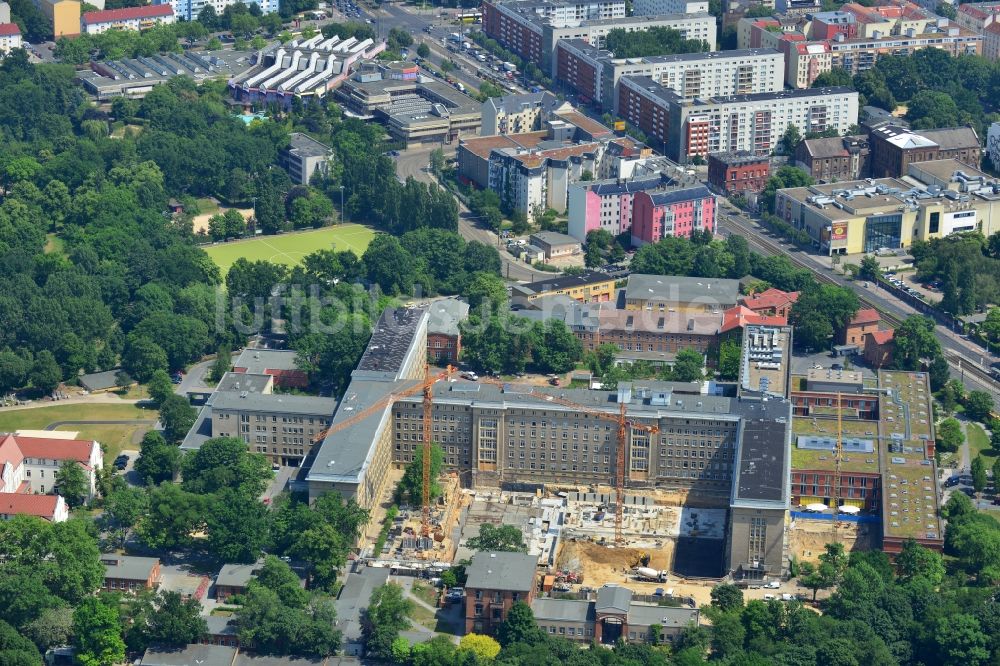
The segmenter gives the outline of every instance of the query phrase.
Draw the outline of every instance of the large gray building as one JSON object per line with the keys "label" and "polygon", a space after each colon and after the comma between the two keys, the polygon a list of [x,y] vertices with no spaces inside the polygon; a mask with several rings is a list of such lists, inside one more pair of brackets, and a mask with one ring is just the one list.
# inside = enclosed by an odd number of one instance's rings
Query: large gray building
{"label": "large gray building", "polygon": [[325,174],[333,151],[324,144],[302,133],[295,132],[290,134],[290,146],[282,153],[282,161],[293,182],[300,184],[307,185],[315,174]]}

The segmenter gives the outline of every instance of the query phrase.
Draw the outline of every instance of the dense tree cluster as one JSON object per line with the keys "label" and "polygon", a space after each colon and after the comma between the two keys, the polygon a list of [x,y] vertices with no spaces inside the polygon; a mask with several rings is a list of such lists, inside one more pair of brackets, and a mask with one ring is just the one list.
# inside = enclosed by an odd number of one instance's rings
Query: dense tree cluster
{"label": "dense tree cluster", "polygon": [[619,58],[627,58],[674,54],[703,52],[709,50],[707,42],[695,39],[685,39],[680,31],[664,27],[652,27],[646,30],[630,31],[623,29],[611,29],[606,37],[605,48],[613,53]]}
{"label": "dense tree cluster", "polygon": [[944,311],[959,315],[972,314],[987,305],[1000,302],[1000,232],[987,239],[977,232],[965,232],[927,241],[917,240],[910,246],[917,270],[917,279],[923,281],[940,280],[942,296],[940,306]]}
{"label": "dense tree cluster", "polygon": [[84,64],[91,60],[114,60],[124,58],[147,57],[160,53],[182,51],[180,40],[191,41],[203,38],[209,33],[202,24],[197,22],[180,22],[169,25],[157,25],[143,31],[127,30],[111,30],[98,34],[81,34],[71,38],[63,37],[56,41],[55,54],[63,62],[78,65]]}

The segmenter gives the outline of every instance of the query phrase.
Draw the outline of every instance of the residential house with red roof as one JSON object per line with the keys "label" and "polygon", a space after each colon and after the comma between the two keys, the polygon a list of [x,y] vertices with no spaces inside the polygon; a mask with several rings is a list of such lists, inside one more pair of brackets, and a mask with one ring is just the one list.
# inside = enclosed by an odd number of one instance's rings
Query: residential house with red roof
{"label": "residential house with red roof", "polygon": [[81,19],[81,32],[88,34],[100,34],[112,29],[138,31],[143,30],[162,24],[171,24],[175,22],[175,16],[170,4],[161,4],[108,10],[94,11],[84,13]]}
{"label": "residential house with red roof", "polygon": [[82,467],[89,481],[88,500],[96,494],[96,474],[103,466],[103,454],[98,441],[77,439],[77,433],[20,431],[14,434],[0,434],[0,517],[21,514],[35,515],[51,520],[64,520],[67,514],[64,499],[55,495],[40,497],[52,492],[56,475],[61,465],[67,461],[75,461]]}
{"label": "residential house with red roof", "polygon": [[871,366],[877,369],[887,367],[891,364],[894,347],[894,330],[889,329],[887,330],[875,331],[866,334],[864,348],[864,358]]}
{"label": "residential house with red roof", "polygon": [[20,28],[16,23],[0,23],[0,55],[7,53],[14,49],[22,48],[22,40]]}
{"label": "residential house with red roof", "polygon": [[779,315],[760,314],[743,305],[737,305],[724,311],[723,316],[723,322],[720,331],[723,335],[735,330],[742,331],[747,325],[778,326],[787,326],[787,317]]}
{"label": "residential house with red roof", "polygon": [[881,317],[877,310],[869,307],[858,311],[841,332],[839,344],[856,346],[859,353],[863,353],[865,349],[866,337],[869,333],[880,331]]}
{"label": "residential house with red roof", "polygon": [[752,311],[760,315],[776,316],[786,319],[781,325],[785,325],[790,314],[791,307],[797,300],[800,292],[786,292],[772,287],[756,295],[752,294],[740,298],[740,304]]}

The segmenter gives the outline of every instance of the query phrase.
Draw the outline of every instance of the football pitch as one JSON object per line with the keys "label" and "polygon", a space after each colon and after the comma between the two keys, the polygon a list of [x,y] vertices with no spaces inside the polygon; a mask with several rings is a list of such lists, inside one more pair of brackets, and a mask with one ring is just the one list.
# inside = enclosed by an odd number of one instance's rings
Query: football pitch
{"label": "football pitch", "polygon": [[250,261],[265,260],[290,266],[295,266],[307,255],[322,249],[351,250],[360,257],[368,246],[375,233],[371,228],[355,224],[344,224],[313,230],[289,233],[273,236],[260,236],[249,239],[217,244],[203,247],[207,254],[219,267],[224,276],[235,261],[242,257]]}

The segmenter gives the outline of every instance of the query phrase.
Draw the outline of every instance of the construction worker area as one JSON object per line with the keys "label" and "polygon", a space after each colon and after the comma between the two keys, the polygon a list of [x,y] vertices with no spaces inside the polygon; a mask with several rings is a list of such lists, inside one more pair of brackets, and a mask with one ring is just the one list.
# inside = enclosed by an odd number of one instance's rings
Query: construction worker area
{"label": "construction worker area", "polygon": [[[427,308],[416,307],[384,311],[328,430],[322,434],[297,479],[313,498],[333,489],[373,510],[374,526],[361,552],[374,565],[436,570],[470,556],[467,544],[485,523],[517,526],[541,571],[556,589],[624,582],[639,588],[687,578],[761,581],[782,577],[792,558],[809,559],[822,551],[822,544],[839,539],[894,551],[909,537],[940,550],[929,386],[922,373],[883,372],[867,381],[854,373],[814,370],[804,377],[790,375],[791,328],[783,326],[748,326],[743,334],[740,379],[736,384],[649,382],[622,383],[613,391],[533,386],[476,377],[459,378],[453,368],[427,368]],[[424,498],[433,482],[444,490],[433,503],[403,509],[387,527],[378,552],[371,549],[401,470],[422,454]],[[440,479],[430,478],[430,442],[443,450],[444,471]]]}

